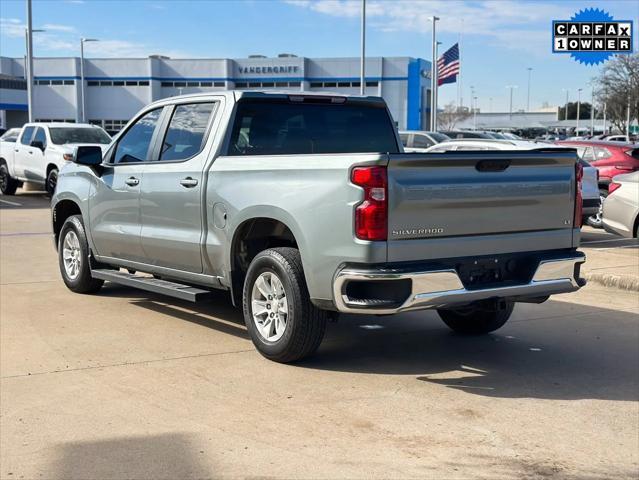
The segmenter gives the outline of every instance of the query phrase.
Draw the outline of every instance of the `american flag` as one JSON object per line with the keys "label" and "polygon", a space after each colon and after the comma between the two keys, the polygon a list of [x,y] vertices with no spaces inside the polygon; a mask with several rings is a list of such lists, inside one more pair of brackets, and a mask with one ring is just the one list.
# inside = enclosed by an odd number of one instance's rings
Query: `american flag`
{"label": "american flag", "polygon": [[458,73],[460,72],[459,49],[457,42],[449,49],[439,57],[437,64],[438,85],[456,82]]}

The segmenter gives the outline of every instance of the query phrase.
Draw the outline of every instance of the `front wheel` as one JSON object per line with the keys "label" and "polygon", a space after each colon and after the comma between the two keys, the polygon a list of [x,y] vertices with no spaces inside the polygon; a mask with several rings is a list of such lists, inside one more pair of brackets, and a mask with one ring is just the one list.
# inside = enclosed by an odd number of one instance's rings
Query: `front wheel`
{"label": "front wheel", "polygon": [[514,302],[507,302],[499,306],[489,307],[479,306],[462,308],[454,310],[442,309],[438,310],[438,314],[447,326],[457,333],[468,335],[477,335],[489,333],[498,329],[506,323],[512,314],[514,307]]}
{"label": "front wheel", "polygon": [[79,293],[94,293],[101,289],[104,282],[103,280],[95,279],[91,276],[90,261],[90,254],[87,240],[81,216],[75,215],[69,217],[64,223],[60,233],[58,246],[59,266],[63,280],[67,287],[74,292]]}
{"label": "front wheel", "polygon": [[12,178],[9,172],[8,168],[6,164],[2,163],[0,166],[0,192],[4,195],[14,195],[19,185],[19,183],[16,179]]}
{"label": "front wheel", "polygon": [[51,196],[54,194],[57,183],[58,175],[58,170],[55,168],[49,172],[47,176],[45,188],[48,195]]}
{"label": "front wheel", "polygon": [[243,291],[243,309],[246,326],[253,342],[259,352],[268,359],[283,363],[294,362],[312,354],[319,346],[324,335],[328,313],[317,308],[311,303],[306,285],[299,251],[293,248],[283,247],[265,250],[257,255],[250,264],[245,280]]}

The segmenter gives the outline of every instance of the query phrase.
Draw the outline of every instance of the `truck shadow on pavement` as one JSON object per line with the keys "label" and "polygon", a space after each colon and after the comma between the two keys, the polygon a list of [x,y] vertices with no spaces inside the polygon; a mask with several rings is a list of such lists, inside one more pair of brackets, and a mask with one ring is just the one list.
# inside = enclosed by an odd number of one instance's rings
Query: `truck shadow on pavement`
{"label": "truck shadow on pavement", "polygon": [[517,316],[497,333],[478,337],[466,337],[454,333],[441,323],[435,312],[419,312],[392,317],[342,317],[336,328],[332,328],[316,355],[298,365],[305,368],[367,374],[414,375],[419,382],[431,383],[483,396],[505,398],[594,399],[639,401],[639,317],[631,313],[592,307],[584,314],[575,314],[573,304],[551,301],[546,306],[552,313],[547,318],[533,317],[527,311],[524,317]]}
{"label": "truck shadow on pavement", "polygon": [[213,478],[213,475],[200,459],[204,452],[195,446],[198,442],[190,435],[174,433],[156,435],[113,438],[97,441],[63,443],[56,446],[54,461],[50,471],[45,474],[45,478],[76,479],[109,479],[113,478],[158,479],[193,478]]}
{"label": "truck shadow on pavement", "polygon": [[[328,323],[326,336],[316,355],[289,367],[352,373],[392,375],[414,375],[417,381],[435,384],[475,394],[498,398],[587,399],[639,401],[639,316],[633,313],[589,306],[575,311],[575,304],[551,300],[542,306],[521,305],[516,307],[514,316],[502,329],[490,335],[471,337],[455,334],[443,325],[435,311],[415,312],[386,317],[341,315],[338,323]],[[227,293],[220,291],[212,302],[194,304],[119,286],[106,286],[99,295],[129,298],[132,304],[164,315],[169,315],[250,341],[244,323],[242,311],[233,307]],[[216,341],[213,331],[211,341]]]}
{"label": "truck shadow on pavement", "polygon": [[229,334],[245,339],[249,339],[241,309],[233,307],[228,292],[221,291],[213,291],[214,299],[209,302],[197,304],[167,297],[162,295],[138,290],[113,284],[107,283],[104,288],[100,291],[99,295],[130,299],[131,304],[160,314],[170,316],[224,333]]}

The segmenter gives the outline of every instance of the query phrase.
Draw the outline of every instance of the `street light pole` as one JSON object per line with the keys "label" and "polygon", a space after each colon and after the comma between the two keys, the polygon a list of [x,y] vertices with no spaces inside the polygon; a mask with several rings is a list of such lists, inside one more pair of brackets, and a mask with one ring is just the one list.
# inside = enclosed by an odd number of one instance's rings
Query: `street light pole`
{"label": "street light pole", "polygon": [[603,108],[603,134],[606,135],[607,131],[606,119],[607,109],[607,105],[604,101]]}
{"label": "street light pole", "polygon": [[80,81],[81,103],[81,111],[80,122],[84,123],[86,119],[85,110],[85,86],[84,63],[84,43],[97,41],[97,39],[87,38],[80,38],[80,52],[81,56],[80,63]]}
{"label": "street light pole", "polygon": [[509,89],[510,89],[510,94],[509,113],[509,120],[512,120],[513,99],[513,91],[516,87],[517,89],[519,87],[515,85],[509,85],[505,87]]}
{"label": "street light pole", "polygon": [[366,82],[365,81],[365,39],[366,17],[366,0],[362,0],[361,17],[361,47],[360,70],[360,94],[365,95]]}
{"label": "street light pole", "polygon": [[530,112],[530,99],[531,81],[531,77],[532,67],[527,67],[528,72],[528,76],[527,95],[527,111]]}
{"label": "street light pole", "polygon": [[25,66],[25,75],[27,82],[28,117],[29,122],[33,122],[34,118],[33,113],[33,47],[32,42],[33,38],[32,33],[32,0],[27,0],[26,4],[27,8],[27,29],[26,33],[27,53],[27,60]]}
{"label": "street light pole", "polygon": [[591,95],[591,122],[590,135],[593,136],[594,134],[594,114],[595,110],[594,101],[594,86],[592,86]]}
{"label": "street light pole", "polygon": [[565,108],[564,117],[565,122],[567,119],[568,121],[568,112],[569,94],[569,89],[565,89],[565,88],[561,90],[566,92]]}
{"label": "street light pole", "polygon": [[578,96],[576,120],[576,126],[575,135],[579,137],[579,133],[580,107],[580,99],[582,88],[578,88]]}
{"label": "street light pole", "polygon": [[473,130],[476,130],[476,122],[477,104],[477,98],[475,95],[473,98],[474,103],[473,116]]}
{"label": "street light pole", "polygon": [[437,81],[437,64],[436,51],[437,47],[436,34],[436,22],[441,18],[434,16],[430,18],[432,21],[432,53],[431,76],[431,131],[437,131],[437,125],[436,127],[437,117],[436,97]]}
{"label": "street light pole", "polygon": [[626,134],[628,137],[629,139],[630,135],[630,109],[631,105],[630,102],[630,97],[628,97],[627,111],[626,120]]}
{"label": "street light pole", "polygon": [[[33,101],[33,91],[34,75],[32,75],[33,68],[32,55],[33,54],[29,55],[29,51],[31,50],[29,38],[30,38],[29,29],[25,27],[25,46],[27,54],[25,61],[25,77],[28,83],[27,85],[28,89],[28,117],[30,122],[33,121],[32,107]],[[41,29],[31,29],[31,33],[45,32],[45,30]],[[27,60],[31,57],[31,61]]]}

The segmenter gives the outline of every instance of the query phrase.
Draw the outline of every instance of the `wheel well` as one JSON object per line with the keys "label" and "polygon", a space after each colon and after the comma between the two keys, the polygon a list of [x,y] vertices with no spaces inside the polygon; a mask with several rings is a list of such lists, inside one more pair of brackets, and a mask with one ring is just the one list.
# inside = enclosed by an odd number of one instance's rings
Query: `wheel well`
{"label": "wheel well", "polygon": [[242,291],[245,275],[252,260],[258,253],[269,248],[280,247],[289,247],[298,248],[297,242],[290,228],[278,220],[267,218],[256,218],[243,222],[235,232],[231,246],[231,281],[233,301],[236,306],[241,304]]}
{"label": "wheel well", "polygon": [[4,158],[0,158],[0,164],[4,164],[7,165],[7,163]]}
{"label": "wheel well", "polygon": [[57,169],[57,166],[54,164],[50,164],[47,166],[46,173],[47,179],[49,174],[53,169]]}
{"label": "wheel well", "polygon": [[81,213],[80,207],[72,200],[62,200],[56,204],[53,210],[53,227],[56,245],[58,244],[59,234],[66,219],[73,215],[80,215]]}
{"label": "wheel well", "polygon": [[639,213],[635,219],[633,227],[633,233],[634,237],[639,237]]}

